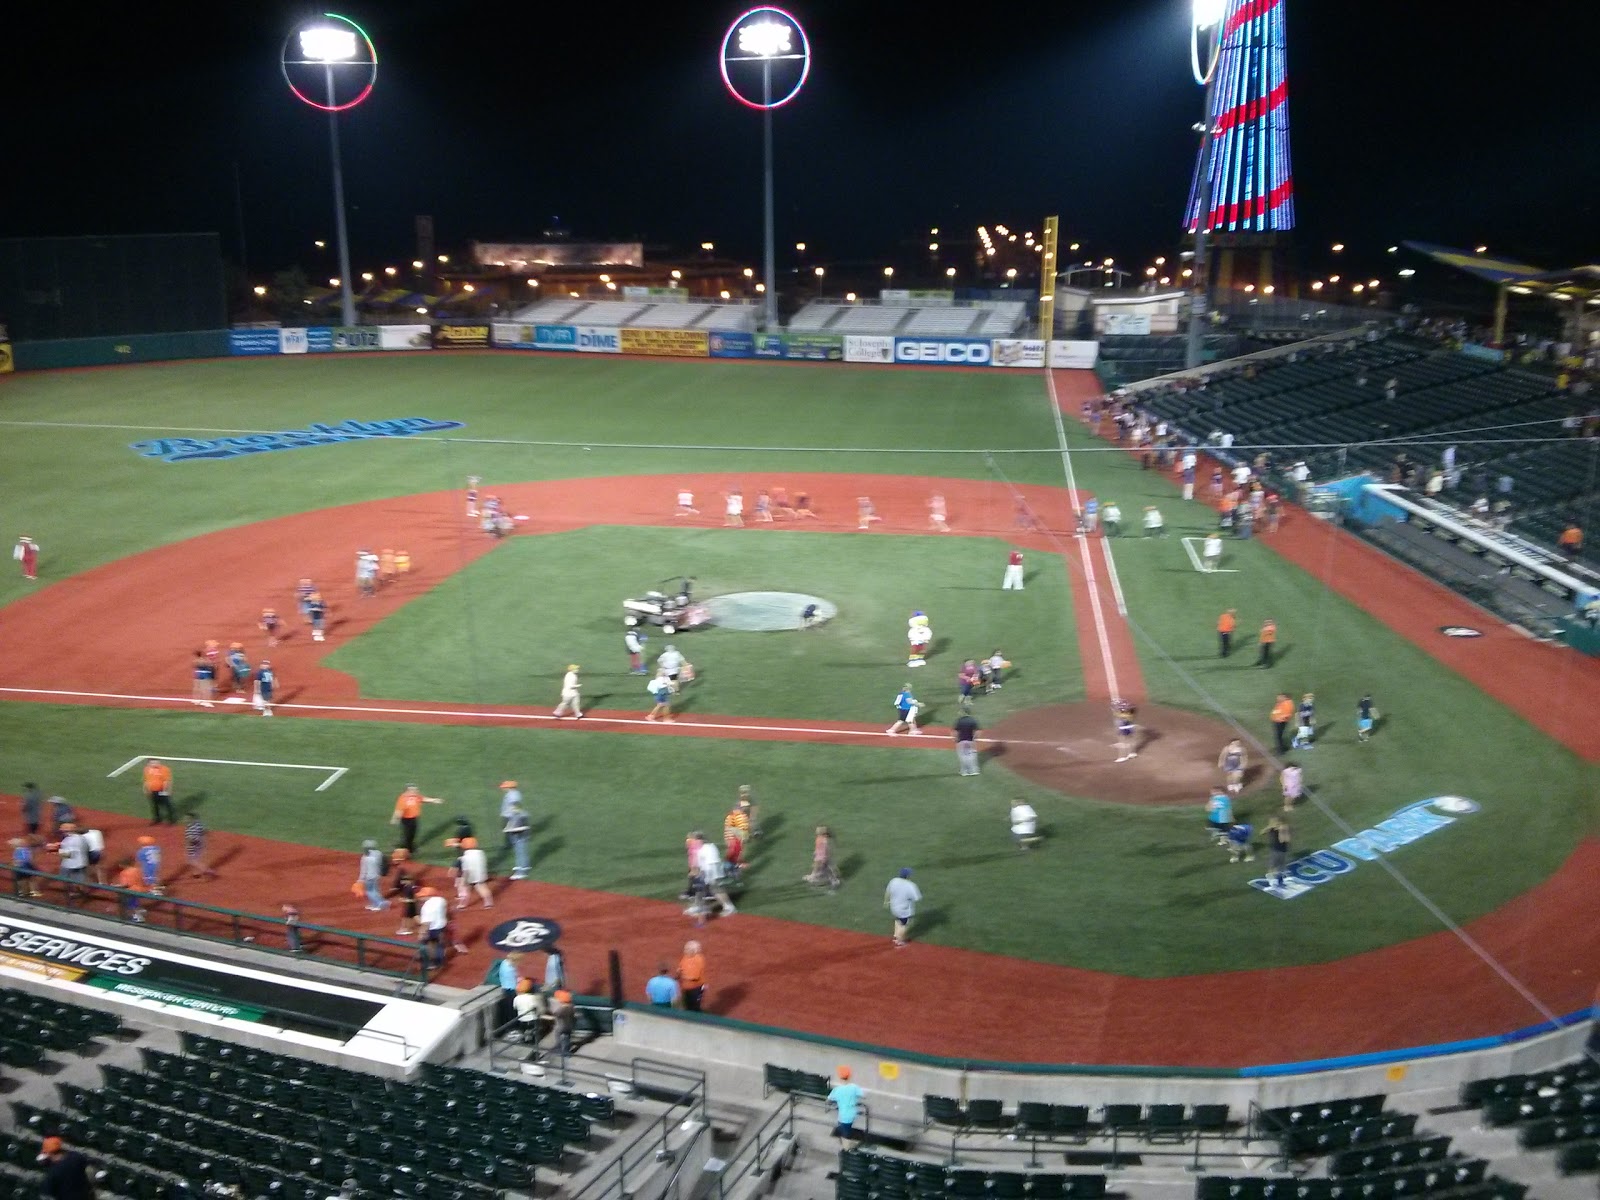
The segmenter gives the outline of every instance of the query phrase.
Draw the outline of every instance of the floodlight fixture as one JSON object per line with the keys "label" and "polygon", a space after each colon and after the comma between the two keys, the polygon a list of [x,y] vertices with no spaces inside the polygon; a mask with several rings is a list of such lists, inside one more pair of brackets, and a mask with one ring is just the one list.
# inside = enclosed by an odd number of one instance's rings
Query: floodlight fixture
{"label": "floodlight fixture", "polygon": [[298,35],[301,51],[309,61],[320,63],[346,62],[354,59],[358,53],[357,33],[348,26],[311,26],[301,30]]}

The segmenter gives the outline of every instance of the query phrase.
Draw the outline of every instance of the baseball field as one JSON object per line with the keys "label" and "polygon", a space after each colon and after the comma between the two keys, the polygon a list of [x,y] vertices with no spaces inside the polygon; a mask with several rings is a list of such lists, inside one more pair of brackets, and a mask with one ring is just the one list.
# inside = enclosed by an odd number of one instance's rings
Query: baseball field
{"label": "baseball field", "polygon": [[[0,452],[9,532],[41,544],[40,579],[0,578],[0,787],[13,794],[26,779],[103,815],[114,841],[144,830],[136,759],[172,759],[179,807],[201,812],[230,856],[219,881],[175,884],[175,894],[260,912],[294,899],[310,921],[391,933],[393,917],[367,914],[347,892],[363,838],[388,838],[393,798],[408,782],[447,802],[426,812],[423,860],[444,865],[456,816],[486,833],[500,871],[499,782],[518,779],[534,820],[532,880],[498,884],[495,912],[465,914],[474,933],[506,915],[555,917],[580,984],[599,991],[608,948],[621,948],[632,987],[694,929],[679,901],[688,831],[717,831],[740,783],[755,789],[762,825],[737,914],[699,931],[712,959],[714,1012],[910,1049],[987,1058],[1227,1065],[1370,1050],[1507,1031],[1588,1004],[1600,975],[1592,879],[1600,814],[1591,721],[1600,683],[1591,663],[1513,634],[1294,509],[1278,534],[1228,543],[1221,572],[1199,571],[1194,548],[1216,523],[1204,497],[1183,503],[1174,478],[1091,436],[1075,416],[1088,373],[688,362],[484,353],[205,362],[14,376],[0,385]],[[650,659],[672,642],[697,668],[670,727],[647,723],[644,680],[627,672],[621,602],[689,575],[697,599],[769,590],[816,596],[839,610],[817,629],[648,631]],[[1237,809],[1260,828],[1281,807],[1268,713],[1277,695],[1312,693],[1319,709],[1316,748],[1287,755],[1303,767],[1311,795],[1290,814],[1296,887],[1264,891],[1266,853],[1236,864],[1206,836],[1203,811],[1224,742],[1245,737],[1251,768]],[[281,699],[269,721],[245,704],[189,705],[191,655],[209,639],[273,660]],[[1000,650],[1014,665],[1002,691],[975,699],[985,758],[978,778],[959,777],[950,737],[961,662]],[[891,952],[882,888],[904,866],[925,894],[909,949]],[[413,569],[362,598],[353,576],[357,550],[406,550]],[[802,883],[819,823],[835,830],[844,885],[834,894]],[[1124,510],[1124,538],[1075,537],[1077,507],[1090,495]],[[329,640],[314,644],[295,614],[294,587],[312,577],[329,601]],[[508,537],[489,537],[465,511],[469,476],[516,518]],[[1140,757],[1114,763],[1111,697],[1137,704]],[[817,519],[753,520],[758,491],[808,494]],[[1023,853],[1011,841],[1006,812],[1021,797],[1040,813],[1043,844]],[[921,702],[922,735],[889,737],[892,698],[909,681]],[[563,672],[580,663],[586,717],[552,719]],[[927,666],[906,667],[907,618],[925,612],[935,633]],[[1270,617],[1280,629],[1275,664],[1258,669],[1255,630]],[[1370,743],[1355,738],[1356,701],[1369,693],[1382,716]],[[1219,657],[1215,621],[1229,607],[1240,620],[1235,653]],[[268,605],[288,619],[287,637],[270,650],[256,624]],[[447,971],[446,981],[475,984],[489,958],[479,950]],[[1026,589],[999,587],[1011,550],[1024,552]],[[1466,620],[1486,636],[1448,645],[1438,627]],[[724,526],[724,494],[744,493],[745,526]],[[1166,537],[1139,536],[1147,505],[1164,513]],[[932,495],[947,499],[950,533],[929,526]],[[857,528],[863,495],[882,521]],[[677,515],[686,488],[700,512]]]}

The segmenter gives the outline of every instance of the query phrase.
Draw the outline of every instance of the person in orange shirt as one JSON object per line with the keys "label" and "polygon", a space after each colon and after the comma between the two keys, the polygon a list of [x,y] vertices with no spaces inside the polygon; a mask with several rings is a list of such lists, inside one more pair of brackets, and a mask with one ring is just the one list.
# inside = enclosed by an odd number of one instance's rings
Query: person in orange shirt
{"label": "person in orange shirt", "polygon": [[1575,523],[1569,523],[1558,538],[1558,545],[1565,557],[1570,561],[1574,560],[1582,550],[1583,540],[1583,533],[1581,527]]}
{"label": "person in orange shirt", "polygon": [[1217,623],[1217,630],[1219,645],[1219,657],[1225,658],[1229,656],[1231,652],[1232,637],[1236,627],[1236,615],[1235,610],[1230,608],[1221,614]]}
{"label": "person in orange shirt", "polygon": [[692,940],[686,943],[675,974],[680,986],[683,1006],[686,1011],[701,1012],[706,988],[706,965],[701,943]]}
{"label": "person in orange shirt", "polygon": [[1294,703],[1288,694],[1279,692],[1270,714],[1274,730],[1277,752],[1286,754],[1289,749],[1286,738],[1286,731],[1290,721],[1295,717],[1296,709]]}
{"label": "person in orange shirt", "polygon": [[1271,668],[1277,637],[1277,627],[1275,621],[1267,618],[1262,624],[1258,638],[1260,650],[1257,664],[1258,668]]}
{"label": "person in orange shirt", "polygon": [[143,923],[145,917],[139,906],[139,897],[145,890],[140,869],[131,859],[125,858],[119,861],[117,874],[114,878],[114,885],[129,894],[119,896],[119,906],[123,916],[137,923]]}
{"label": "person in orange shirt", "polygon": [[397,799],[390,824],[402,826],[402,845],[408,855],[415,852],[418,823],[422,804],[443,804],[443,799],[424,796],[416,784],[409,784]]}
{"label": "person in orange shirt", "polygon": [[151,807],[151,824],[177,823],[171,796],[173,776],[170,768],[158,759],[151,759],[146,764],[142,772],[143,786]]}

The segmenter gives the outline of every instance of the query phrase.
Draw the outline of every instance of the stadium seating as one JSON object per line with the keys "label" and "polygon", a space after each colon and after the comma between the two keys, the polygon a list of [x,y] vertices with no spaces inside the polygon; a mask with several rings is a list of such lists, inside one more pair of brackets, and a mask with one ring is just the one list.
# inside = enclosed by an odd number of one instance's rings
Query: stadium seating
{"label": "stadium seating", "polygon": [[759,310],[755,306],[745,305],[707,305],[701,318],[695,322],[693,327],[710,331],[751,332],[756,328]]}
{"label": "stadium seating", "polygon": [[566,316],[566,323],[610,328],[630,325],[651,306],[641,301],[595,301],[587,303]]}
{"label": "stadium seating", "polygon": [[970,335],[979,315],[969,308],[952,308],[930,307],[911,310],[910,314],[898,327],[897,332],[904,336],[956,337]]}
{"label": "stadium seating", "polygon": [[560,296],[541,300],[517,310],[512,316],[513,321],[524,322],[558,324],[567,323],[569,317],[584,307],[586,302],[566,296]]}
{"label": "stadium seating", "polygon": [[869,306],[854,306],[843,309],[837,319],[828,327],[829,331],[848,334],[888,335],[897,333],[903,323],[913,315],[916,310],[893,307]]}
{"label": "stadium seating", "polygon": [[836,1200],[928,1200],[947,1197],[992,1197],[996,1200],[1020,1200],[1024,1197],[1036,1197],[1040,1200],[1098,1200],[1106,1194],[1106,1175],[1090,1173],[1050,1173],[951,1167],[890,1154],[858,1149],[842,1152],[836,1183]]}
{"label": "stadium seating", "polygon": [[1027,305],[1021,302],[1012,303],[1008,302],[996,304],[983,310],[976,324],[968,330],[969,336],[996,338],[1007,338],[1019,335],[1020,328],[1027,318]]}
{"label": "stadium seating", "polygon": [[769,1095],[774,1091],[822,1098],[826,1098],[832,1087],[828,1076],[795,1070],[768,1063],[764,1067],[764,1081],[763,1096]]}

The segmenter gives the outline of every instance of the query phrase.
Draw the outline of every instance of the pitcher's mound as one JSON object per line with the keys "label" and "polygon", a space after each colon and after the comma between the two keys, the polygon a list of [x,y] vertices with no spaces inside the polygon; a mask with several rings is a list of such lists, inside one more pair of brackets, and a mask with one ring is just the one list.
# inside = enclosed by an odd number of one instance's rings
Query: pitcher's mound
{"label": "pitcher's mound", "polygon": [[[1216,719],[1148,703],[1137,709],[1136,757],[1119,764],[1111,711],[1107,703],[1087,702],[1030,709],[1008,717],[984,733],[998,745],[991,752],[999,763],[1035,783],[1068,794],[1133,805],[1192,805],[1198,811],[1222,777],[1216,763],[1224,745],[1235,735],[1231,727]],[[1251,763],[1246,773],[1246,790],[1262,780],[1264,773],[1260,763]]]}

